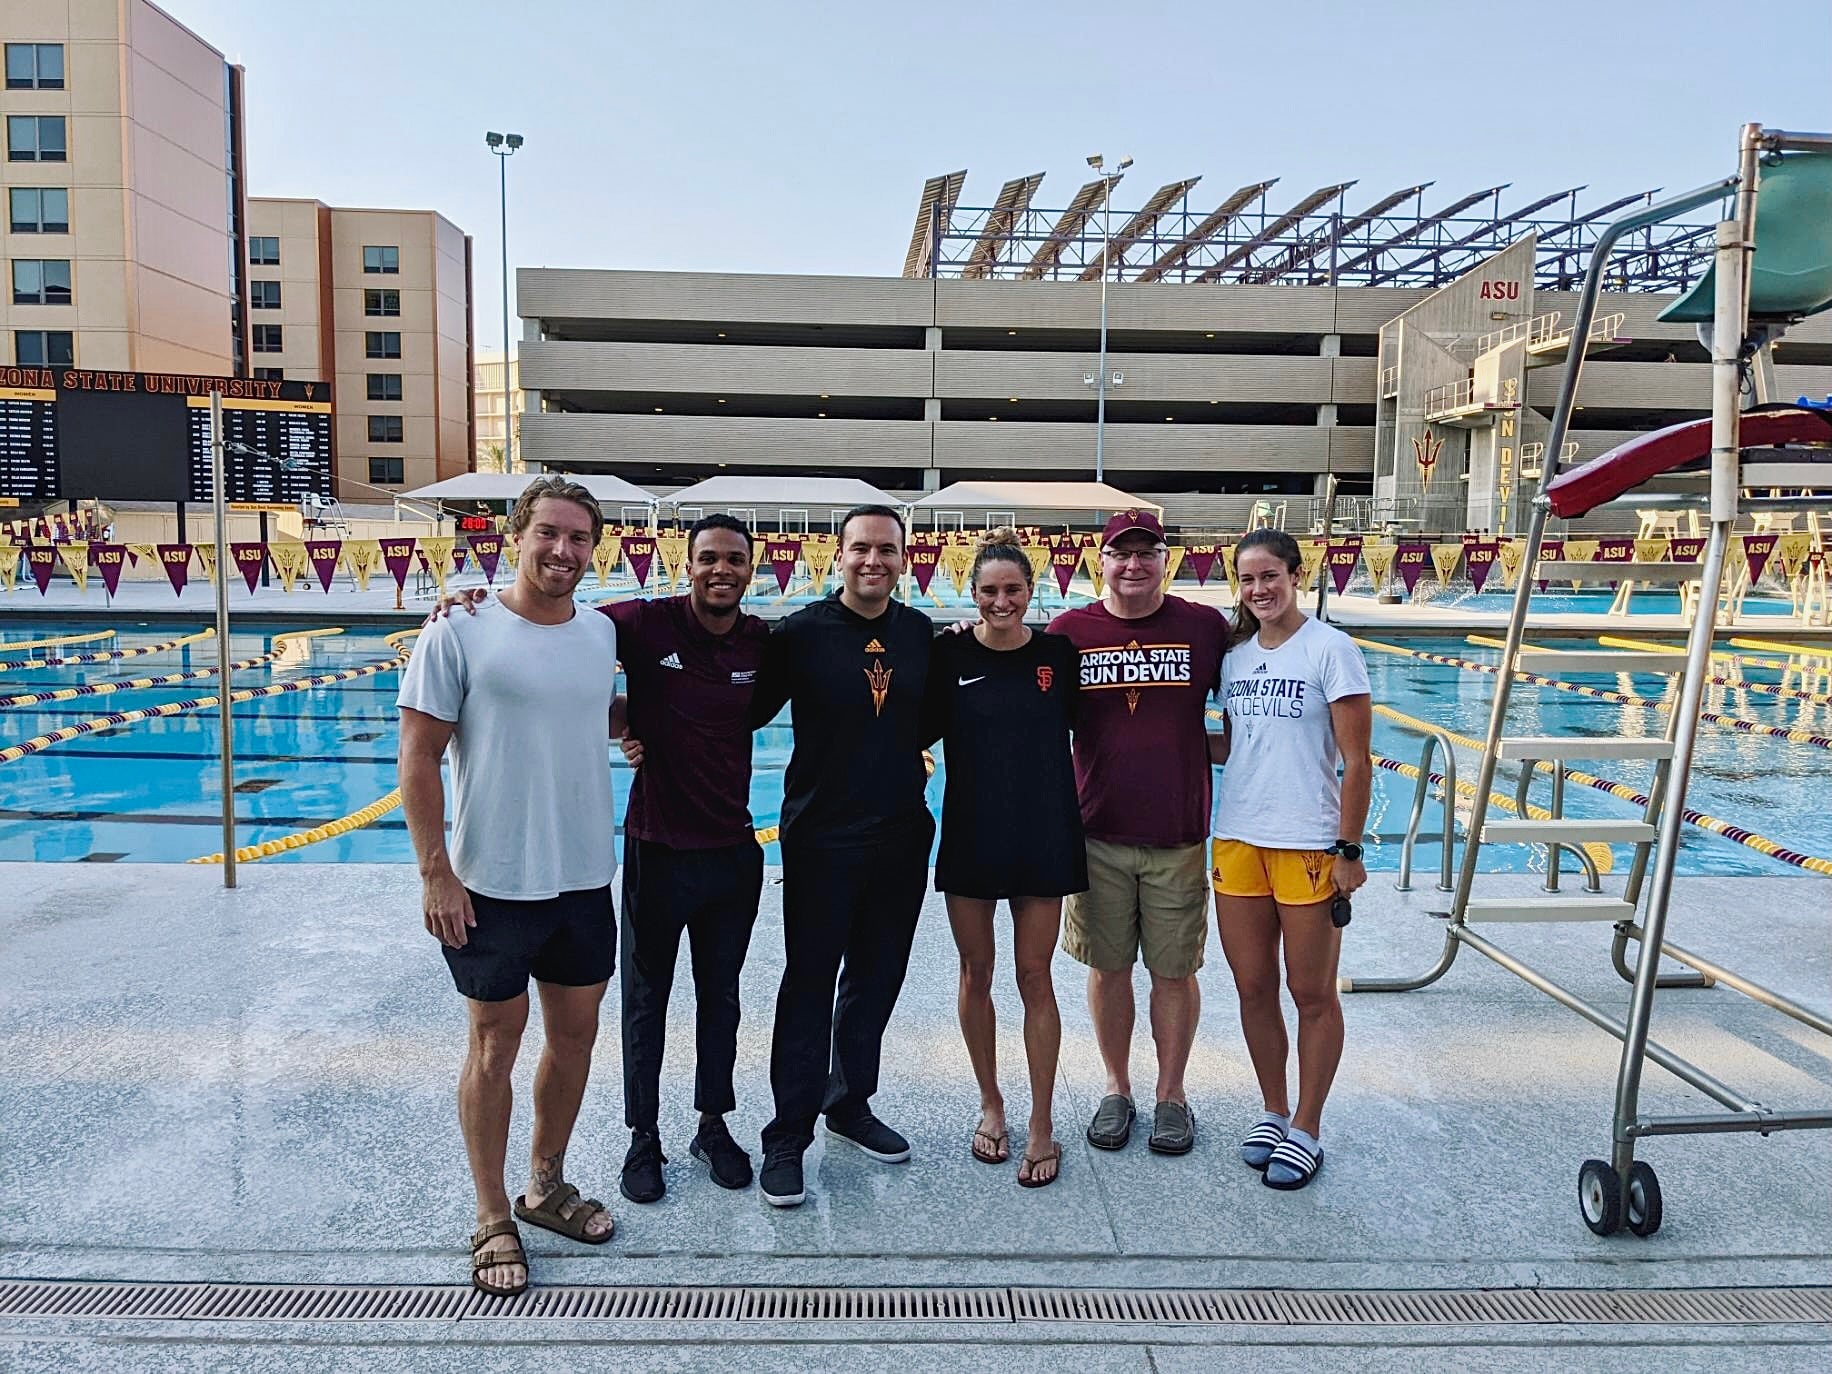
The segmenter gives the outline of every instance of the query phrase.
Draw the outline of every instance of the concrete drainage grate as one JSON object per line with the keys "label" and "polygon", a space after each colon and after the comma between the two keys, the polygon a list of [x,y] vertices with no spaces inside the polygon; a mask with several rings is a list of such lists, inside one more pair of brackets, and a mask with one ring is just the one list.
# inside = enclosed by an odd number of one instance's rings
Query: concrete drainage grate
{"label": "concrete drainage grate", "polygon": [[461,1286],[259,1285],[0,1280],[0,1320],[26,1318],[104,1321],[267,1322],[758,1322],[812,1324],[927,1322],[967,1324],[1107,1324],[1166,1326],[1416,1326],[1825,1324],[1832,1321],[1832,1288],[1636,1289],[1375,1290],[1337,1291],[1042,1288],[946,1288],[542,1286],[511,1299],[487,1297]]}

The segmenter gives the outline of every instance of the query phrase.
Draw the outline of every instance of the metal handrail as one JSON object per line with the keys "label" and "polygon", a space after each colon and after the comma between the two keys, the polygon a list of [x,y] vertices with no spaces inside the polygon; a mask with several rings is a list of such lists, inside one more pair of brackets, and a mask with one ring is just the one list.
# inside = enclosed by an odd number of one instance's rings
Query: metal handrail
{"label": "metal handrail", "polygon": [[1384,399],[1396,395],[1398,390],[1398,382],[1399,366],[1395,364],[1382,369],[1379,375],[1380,397]]}
{"label": "metal handrail", "polygon": [[1413,854],[1431,781],[1431,768],[1434,752],[1442,750],[1444,790],[1441,867],[1438,891],[1453,892],[1453,854],[1455,842],[1455,801],[1457,794],[1457,768],[1453,742],[1446,731],[1435,730],[1426,735],[1418,766],[1418,779],[1407,829],[1401,845],[1399,873],[1394,889],[1403,893],[1413,890],[1410,881]]}
{"label": "metal handrail", "polygon": [[1476,351],[1478,355],[1489,351],[1525,336],[1531,344],[1550,336],[1562,316],[1562,312],[1552,311],[1524,321],[1519,321],[1478,337]]}
{"label": "metal handrail", "polygon": [[1433,388],[1426,392],[1424,408],[1427,417],[1474,404],[1474,377],[1467,377],[1459,381]]}

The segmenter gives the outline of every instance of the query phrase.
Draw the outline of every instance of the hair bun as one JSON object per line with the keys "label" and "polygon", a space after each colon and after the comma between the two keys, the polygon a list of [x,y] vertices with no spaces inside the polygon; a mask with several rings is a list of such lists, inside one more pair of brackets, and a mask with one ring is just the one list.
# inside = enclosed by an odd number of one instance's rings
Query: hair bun
{"label": "hair bun", "polygon": [[1018,531],[1012,526],[1001,526],[987,530],[980,535],[976,543],[976,551],[999,547],[1022,547],[1022,539]]}

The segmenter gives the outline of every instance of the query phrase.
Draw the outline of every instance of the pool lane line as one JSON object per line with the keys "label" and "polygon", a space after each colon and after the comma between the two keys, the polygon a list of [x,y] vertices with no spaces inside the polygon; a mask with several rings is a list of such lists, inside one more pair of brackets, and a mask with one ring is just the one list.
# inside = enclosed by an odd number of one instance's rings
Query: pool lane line
{"label": "pool lane line", "polygon": [[[74,738],[123,725],[217,707],[222,703],[218,695],[117,713],[85,721],[0,750],[0,764],[13,762]],[[388,636],[385,642],[398,651],[395,657],[359,668],[230,693],[231,703],[241,703],[373,675],[401,667],[411,654],[395,642],[419,633],[416,628]]]}
{"label": "pool lane line", "polygon": [[23,641],[0,641],[0,654],[23,650],[100,642],[117,637],[117,631],[112,630]]}
{"label": "pool lane line", "polygon": [[[1775,738],[1832,752],[1832,738],[1801,730],[1770,726],[1742,718],[1701,710],[1698,718],[1736,732]],[[1629,704],[1669,713],[1674,709],[1667,703],[1610,690],[1570,683],[1522,669],[1515,669],[1513,675],[1516,679],[1570,693],[1623,704]],[[1493,676],[1501,676],[1501,667],[1355,637],[1354,642],[1363,647]]]}
{"label": "pool lane line", "polygon": [[[1597,865],[1599,873],[1613,872],[1614,856],[1609,845],[1598,842],[1586,842],[1580,846]],[[1370,756],[1375,766],[1415,780],[1420,776],[1420,770],[1415,766],[1372,752]],[[1492,790],[1489,796],[1490,803],[1513,815],[1521,814],[1514,799]],[[1459,778],[1456,789],[1459,796],[1473,800],[1479,795],[1475,784]],[[1529,802],[1526,811],[1528,818],[1536,820],[1553,820],[1552,813]],[[1391,715],[1405,723],[1430,731],[1437,728],[1376,706],[1375,710]],[[1441,788],[1447,784],[1443,774],[1434,772],[1428,775],[1430,781]],[[1223,713],[1210,707],[1205,713],[1210,720],[1221,721]]]}
{"label": "pool lane line", "polygon": [[[233,852],[238,863],[250,863],[279,853],[304,847],[368,826],[400,806],[402,798],[401,789],[397,787],[372,803],[350,814],[319,826],[278,839],[238,848]],[[223,864],[225,855],[220,852],[188,860],[187,864]]]}
{"label": "pool lane line", "polygon": [[[1718,686],[1740,689],[1784,699],[1799,700],[1818,705],[1832,704],[1832,696],[1739,679],[1709,675],[1703,680]],[[1505,649],[1505,641],[1473,634],[1466,637],[1466,642],[1479,647]],[[1524,654],[1556,651],[1543,646],[1522,644]],[[1684,673],[1684,662],[1676,662],[1673,674]],[[1667,653],[1667,646],[1654,646],[1653,652]],[[1623,647],[1631,642],[1618,640],[1612,647]],[[1600,643],[1610,646],[1610,638],[1601,638]],[[1530,658],[1523,658],[1523,662],[1530,662]],[[1734,658],[1734,654],[1721,656]]]}
{"label": "pool lane line", "polygon": [[[1711,656],[1731,661],[1742,667],[1753,667],[1787,674],[1812,672],[1818,674],[1832,671],[1832,664],[1823,669],[1779,660],[1714,649]],[[1603,647],[1622,648],[1684,656],[1686,648],[1616,636],[1600,635],[1599,642]]]}
{"label": "pool lane line", "polygon": [[1741,648],[1750,648],[1770,652],[1782,652],[1791,655],[1832,659],[1832,646],[1795,645],[1781,642],[1750,638],[1732,638],[1729,642],[1734,646]]}
{"label": "pool lane line", "polygon": [[[136,679],[107,681],[0,699],[0,709],[64,701],[84,697],[105,695],[120,691],[153,688],[219,675],[220,667],[211,667]],[[232,673],[268,664],[283,656],[287,642],[343,634],[342,627],[283,633],[274,637],[272,649],[266,653],[229,665]]]}
{"label": "pool lane line", "polygon": [[178,639],[159,644],[123,650],[104,651],[70,656],[0,662],[0,673],[16,670],[41,668],[51,666],[65,666],[117,660],[153,654],[196,643],[214,637],[215,629],[207,628],[200,632]]}
{"label": "pool lane line", "polygon": [[[1832,859],[1807,855],[1781,845],[1761,835],[1689,807],[1681,809],[1682,818],[1695,826],[1742,845],[1766,856],[1815,873],[1832,875]],[[1649,797],[1620,782],[1567,767],[1564,772],[1567,779],[1604,792],[1645,809],[1649,803]],[[1455,743],[1480,752],[1486,749],[1482,741],[1410,716],[1384,705],[1376,705],[1373,709],[1378,714],[1416,729],[1442,732]],[[1551,770],[1550,761],[1533,761],[1533,768]]]}

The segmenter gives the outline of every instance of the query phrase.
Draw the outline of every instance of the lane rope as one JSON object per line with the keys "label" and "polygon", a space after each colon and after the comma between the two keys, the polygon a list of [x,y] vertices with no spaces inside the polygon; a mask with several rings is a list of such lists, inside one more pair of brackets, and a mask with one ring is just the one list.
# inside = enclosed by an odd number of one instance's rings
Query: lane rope
{"label": "lane rope", "polygon": [[[1759,834],[1686,806],[1681,812],[1682,818],[1691,824],[1775,859],[1809,871],[1832,876],[1832,860],[1799,853]],[[1566,779],[1604,792],[1645,809],[1649,804],[1649,797],[1620,782],[1567,767],[1565,773]],[[1382,705],[1375,705],[1375,712],[1412,728],[1429,731],[1443,728]],[[1484,742],[1445,728],[1444,733],[1455,743],[1480,753],[1485,752]],[[1549,772],[1554,765],[1549,760],[1534,761],[1535,767]]]}
{"label": "lane rope", "polygon": [[117,637],[117,631],[111,630],[33,640],[0,642],[0,654],[23,650],[100,642]]}
{"label": "lane rope", "polygon": [[[1800,664],[1713,648],[1712,656],[1735,664],[1741,669],[1751,667],[1786,673],[1818,672],[1818,669],[1803,668]],[[1621,648],[1683,656],[1687,650],[1674,646],[1616,636],[1601,635],[1598,642],[1604,647]]]}
{"label": "lane rope", "polygon": [[[115,680],[0,699],[0,708],[19,707],[170,685],[181,682],[219,676],[220,668],[211,667],[143,678]],[[340,627],[278,634],[274,638],[272,651],[229,665],[232,673],[268,664],[284,655],[286,641],[342,634]]]}
{"label": "lane rope", "polygon": [[215,630],[207,628],[202,631],[173,641],[130,649],[106,651],[64,657],[0,662],[0,672],[56,666],[68,666],[130,658],[162,652],[199,642],[214,637]]}
{"label": "lane rope", "polygon": [[1768,652],[1780,652],[1793,655],[1832,659],[1832,647],[1799,645],[1753,638],[1733,638],[1729,641],[1734,647],[1755,649]]}
{"label": "lane rope", "polygon": [[[1832,696],[1751,681],[1741,678],[1729,678],[1708,674],[1704,679],[1707,683],[1728,688],[1740,689],[1784,699],[1799,700],[1818,705],[1832,704]],[[1479,647],[1505,649],[1505,642],[1480,635],[1466,636],[1468,643]],[[1619,640],[1612,644],[1609,637],[1599,639],[1602,644],[1612,647],[1630,647],[1632,642]],[[1550,651],[1544,646],[1530,646],[1522,644],[1523,653],[1527,654]],[[1672,673],[1679,674],[1684,672],[1685,664],[1677,660]],[[1667,654],[1667,646],[1652,646],[1649,651]],[[1714,653],[1713,657],[1726,657],[1734,659],[1735,655],[1720,655]],[[1523,657],[1522,662],[1531,662],[1529,658]]]}
{"label": "lane rope", "polygon": [[[283,838],[242,847],[234,850],[237,863],[248,863],[330,839],[367,826],[400,806],[403,796],[397,787],[364,808],[333,821]],[[220,852],[187,860],[192,865],[224,863],[224,853]]]}
{"label": "lane rope", "polygon": [[[1776,738],[1832,752],[1832,738],[1801,730],[1769,726],[1742,718],[1701,709],[1699,719],[1736,732]],[[1517,668],[1512,674],[1516,679],[1578,695],[1670,713],[1674,709],[1670,704],[1621,692],[1570,683]],[[1366,648],[1498,677],[1503,672],[1499,666],[1358,638],[1354,642]]]}

